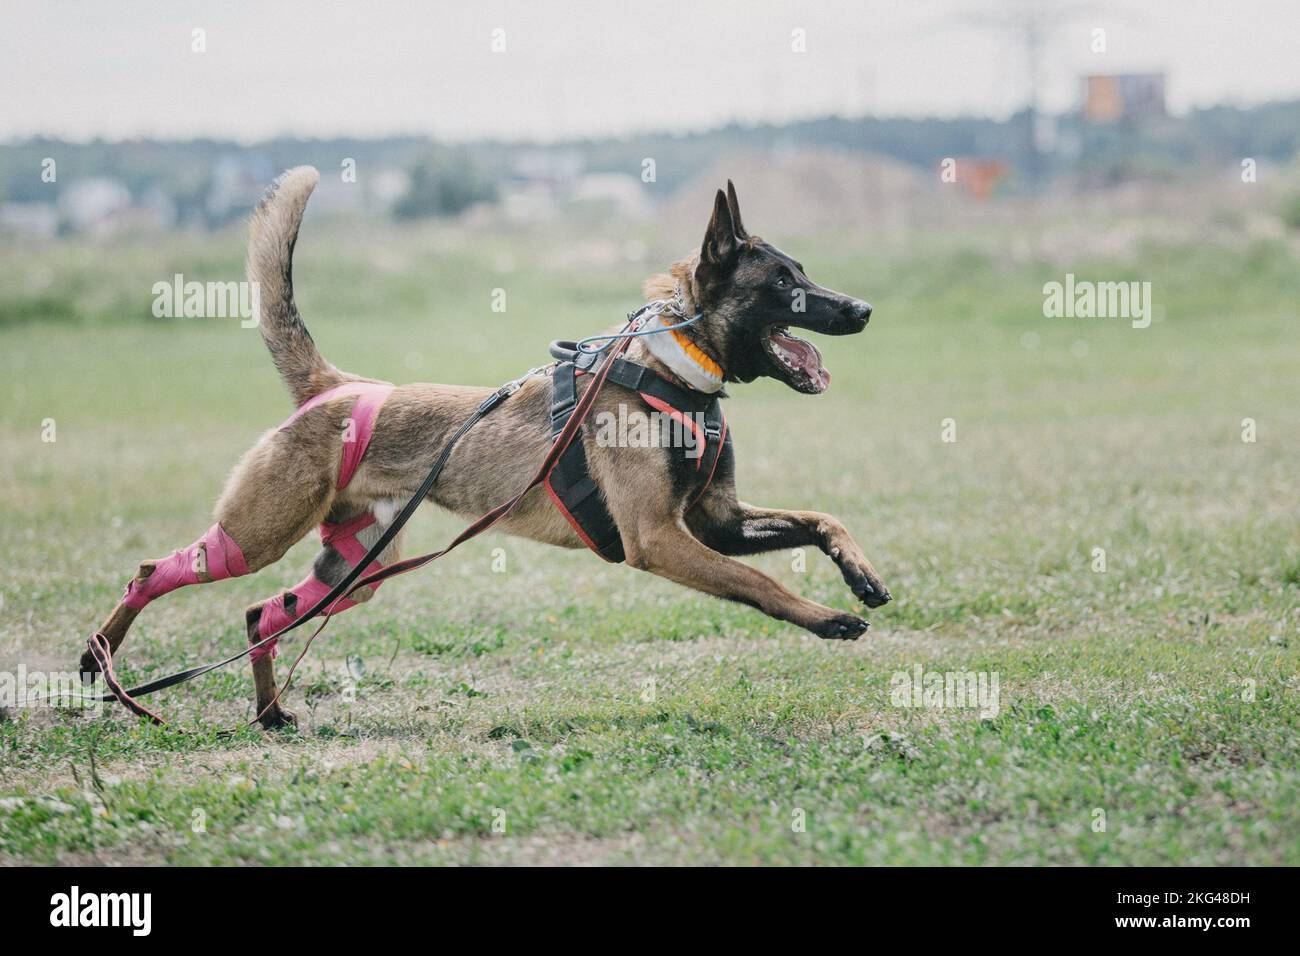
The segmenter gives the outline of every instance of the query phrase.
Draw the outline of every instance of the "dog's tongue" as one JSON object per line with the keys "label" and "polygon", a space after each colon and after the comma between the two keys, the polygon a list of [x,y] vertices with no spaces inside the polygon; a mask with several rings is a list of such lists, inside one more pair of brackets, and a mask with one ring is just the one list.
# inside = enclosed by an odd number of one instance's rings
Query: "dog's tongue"
{"label": "dog's tongue", "polygon": [[820,351],[810,342],[782,332],[772,331],[770,340],[790,364],[804,372],[818,387],[818,391],[824,391],[829,385],[831,377],[829,371],[823,366]]}

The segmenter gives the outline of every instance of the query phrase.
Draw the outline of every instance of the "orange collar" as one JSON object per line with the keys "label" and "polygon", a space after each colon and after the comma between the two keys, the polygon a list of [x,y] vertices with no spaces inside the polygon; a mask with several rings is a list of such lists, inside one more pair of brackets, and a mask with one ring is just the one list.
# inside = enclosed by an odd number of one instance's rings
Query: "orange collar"
{"label": "orange collar", "polygon": [[[706,393],[718,392],[722,387],[725,375],[720,365],[686,334],[673,328],[665,333],[649,335],[645,339],[646,346],[652,355],[666,366],[690,388]],[[674,324],[660,314],[650,321],[669,325]]]}

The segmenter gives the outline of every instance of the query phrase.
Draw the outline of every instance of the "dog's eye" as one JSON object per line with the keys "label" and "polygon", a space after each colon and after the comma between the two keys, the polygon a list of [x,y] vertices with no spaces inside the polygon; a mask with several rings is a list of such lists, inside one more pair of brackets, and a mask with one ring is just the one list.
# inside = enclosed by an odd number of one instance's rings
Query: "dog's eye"
{"label": "dog's eye", "polygon": [[777,278],[775,285],[777,289],[784,289],[789,287],[789,281],[784,275]]}

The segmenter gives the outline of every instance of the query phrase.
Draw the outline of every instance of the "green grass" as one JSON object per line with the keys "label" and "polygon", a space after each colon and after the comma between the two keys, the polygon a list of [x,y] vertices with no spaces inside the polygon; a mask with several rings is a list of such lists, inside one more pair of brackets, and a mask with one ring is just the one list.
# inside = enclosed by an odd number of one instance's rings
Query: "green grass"
{"label": "green grass", "polygon": [[[825,283],[872,299],[877,313],[864,337],[821,341],[835,381],[827,395],[809,400],[769,381],[734,388],[728,407],[747,501],[835,512],[860,540],[896,596],[859,643],[836,644],[590,556],[488,535],[427,570],[387,584],[378,599],[337,619],[317,644],[289,698],[300,730],[269,736],[251,728],[251,678],[237,667],[154,699],[173,727],[140,727],[119,710],[22,709],[0,726],[0,863],[126,861],[153,863],[527,862],[1236,864],[1300,863],[1300,707],[1296,706],[1300,571],[1296,318],[1300,273],[1283,241],[1146,246],[1135,260],[1057,264],[1001,256],[998,242],[959,233],[881,249],[834,242],[785,242]],[[198,280],[238,277],[243,238],[236,233],[169,241],[6,249],[0,284],[0,546],[0,671],[69,670],[138,561],[194,540],[236,455],[290,410],[256,333],[231,320],[150,319],[151,284],[178,271]],[[301,307],[323,352],[342,367],[395,380],[500,382],[543,360],[546,341],[596,330],[636,305],[640,279],[681,244],[654,249],[648,261],[587,268],[555,237],[307,224],[295,269]],[[143,614],[119,658],[127,680],[159,674],[240,648],[243,606],[299,579],[315,547],[309,541],[257,576],[172,594]],[[1152,281],[1158,310],[1149,330],[1121,320],[1043,319],[1041,286],[1071,270],[1081,279]],[[890,677],[914,668],[998,673],[1000,711],[893,706]],[[813,600],[855,609],[832,564],[814,552],[801,571],[787,552],[752,562]],[[458,521],[429,512],[414,521],[411,548],[425,551],[456,533]],[[956,420],[957,443],[939,440],[945,418]],[[1255,419],[1259,440],[1242,442],[1242,419]],[[508,292],[504,315],[489,308],[496,287]],[[1107,571],[1093,571],[1093,548],[1105,548]],[[41,441],[45,419],[54,419],[57,441]]]}

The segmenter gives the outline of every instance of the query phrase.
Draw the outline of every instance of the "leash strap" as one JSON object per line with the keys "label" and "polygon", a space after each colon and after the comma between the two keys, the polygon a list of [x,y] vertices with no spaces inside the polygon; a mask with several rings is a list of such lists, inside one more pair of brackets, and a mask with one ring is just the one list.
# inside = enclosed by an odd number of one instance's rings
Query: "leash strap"
{"label": "leash strap", "polygon": [[[113,671],[111,649],[103,633],[95,632],[87,643],[104,676],[110,693],[86,699],[117,700],[132,712],[161,725],[166,721],[133,699],[189,681],[234,662],[280,638],[363,587],[424,566],[486,530],[508,515],[531,489],[539,484],[576,436],[607,377],[618,354],[628,347],[629,339],[622,339],[605,354],[603,363],[576,406],[566,426],[556,438],[537,472],[519,493],[481,516],[441,550],[398,561],[362,577],[367,567],[385,550],[431,491],[460,439],[480,420],[516,392],[529,375],[504,385],[491,394],[448,440],[421,485],[367,553],[335,586],[306,612],[276,632],[227,659],[192,668],[128,689],[122,688]],[[308,638],[272,702],[257,715],[257,720],[277,703],[292,681],[294,672],[312,644],[332,618],[327,614]]]}

